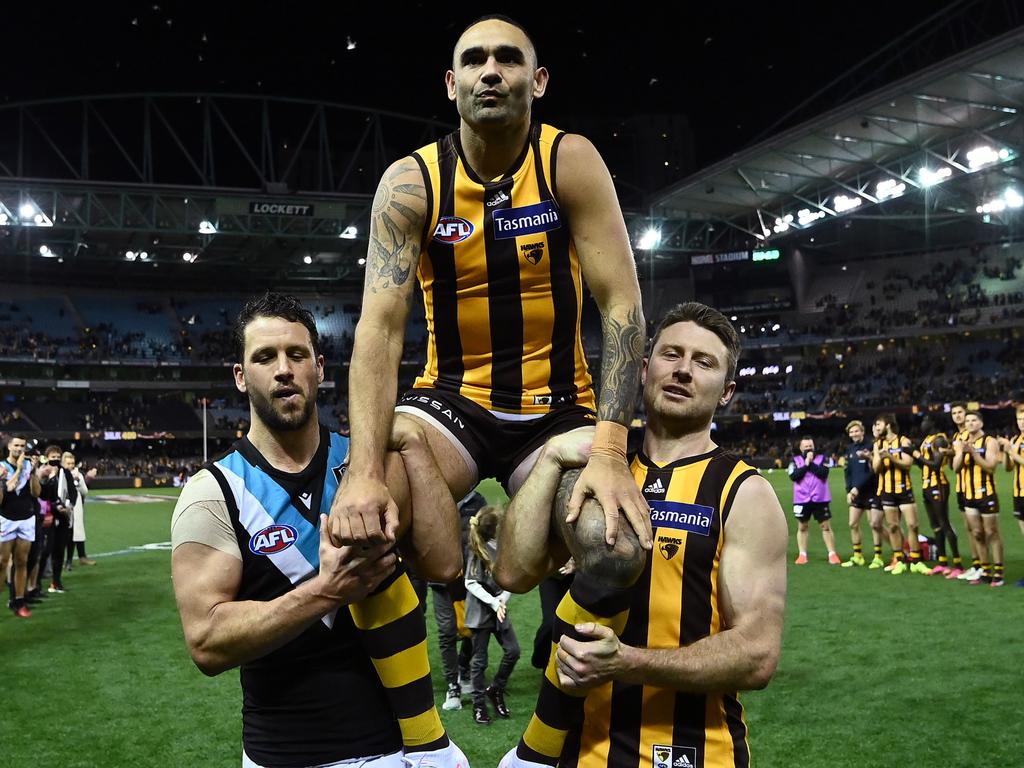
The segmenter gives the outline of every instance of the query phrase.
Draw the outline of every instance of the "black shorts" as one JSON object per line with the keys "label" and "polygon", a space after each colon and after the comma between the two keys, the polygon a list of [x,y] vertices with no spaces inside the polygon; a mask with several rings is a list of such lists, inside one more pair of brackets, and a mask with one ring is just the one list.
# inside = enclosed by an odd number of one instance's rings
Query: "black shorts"
{"label": "black shorts", "polygon": [[1013,499],[1013,516],[1019,520],[1024,520],[1024,497],[1019,497],[1015,496]]}
{"label": "black shorts", "polygon": [[883,507],[896,507],[904,505],[914,504],[915,502],[913,491],[908,489],[900,493],[891,493],[883,492],[880,497]]}
{"label": "black shorts", "polygon": [[957,491],[956,498],[957,496],[957,503],[958,509],[962,512],[964,511],[966,504],[966,499],[963,491]]}
{"label": "black shorts", "polygon": [[877,494],[877,482],[872,482],[862,487],[857,488],[858,493],[853,504],[850,506],[862,509],[882,510],[881,502]]}
{"label": "black shorts", "polygon": [[978,499],[965,499],[965,509],[975,510],[982,515],[990,515],[999,513],[999,508],[998,497],[994,494],[990,494]]}
{"label": "black shorts", "polygon": [[822,523],[832,518],[829,502],[810,502],[802,505],[794,504],[793,508],[796,519],[802,522],[807,522],[813,517],[818,523]]}
{"label": "black shorts", "polygon": [[471,400],[460,395],[429,388],[415,388],[410,390],[399,400],[396,411],[416,414],[446,435],[470,466],[476,470],[478,480],[489,477],[497,478],[508,492],[509,478],[522,461],[552,437],[580,427],[596,425],[596,416],[593,411],[578,405],[563,406],[539,417],[526,420],[507,420],[500,418]]}
{"label": "black shorts", "polygon": [[949,486],[940,484],[929,488],[923,489],[922,494],[925,502],[932,505],[943,505],[948,502],[949,494]]}

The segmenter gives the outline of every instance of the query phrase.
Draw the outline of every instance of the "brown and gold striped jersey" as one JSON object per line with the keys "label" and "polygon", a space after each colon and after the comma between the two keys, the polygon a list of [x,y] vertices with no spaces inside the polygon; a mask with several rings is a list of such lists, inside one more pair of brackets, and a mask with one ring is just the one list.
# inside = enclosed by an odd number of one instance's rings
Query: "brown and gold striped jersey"
{"label": "brown and gold striped jersey", "polygon": [[[629,645],[653,648],[679,648],[724,630],[718,583],[723,534],[735,494],[742,482],[757,471],[735,456],[716,447],[712,452],[659,466],[641,454],[632,461],[631,470],[651,508],[655,545],[636,587],[622,640]],[[585,701],[583,727],[577,736],[570,736],[560,765],[582,768],[649,768],[666,765],[691,765],[695,768],[745,767],[751,764],[744,711],[736,692],[693,694],[649,686],[613,682],[592,690]]]}
{"label": "brown and gold striped jersey", "polygon": [[428,205],[418,277],[424,298],[428,334],[426,364],[414,385],[459,393],[489,410],[508,414],[541,415],[570,402],[595,409],[595,399],[581,337],[583,283],[580,265],[567,221],[558,204],[556,155],[564,133],[550,126],[535,124],[519,158],[503,176],[492,180],[480,179],[468,163],[457,131],[413,153],[424,176]]}
{"label": "brown and gold striped jersey", "polygon": [[897,435],[890,439],[878,439],[875,444],[880,444],[880,451],[882,458],[882,468],[878,473],[877,494],[900,494],[912,489],[909,471],[895,463],[892,457],[901,453],[910,454],[909,446],[904,445],[905,438]]}
{"label": "brown and gold striped jersey", "polygon": [[[956,481],[955,490],[958,494],[964,492],[964,480],[965,472],[963,467],[955,473],[956,477]],[[962,429],[953,433],[952,441],[959,441],[967,443],[969,434],[966,429]]]}
{"label": "brown and gold striped jersey", "polygon": [[[936,470],[926,464],[922,464],[922,489],[928,489],[941,486],[948,486],[949,482],[943,468],[948,461],[948,457],[944,457],[942,463]],[[920,447],[922,458],[926,461],[933,461],[940,444],[946,442],[945,434],[937,433],[926,436]]]}
{"label": "brown and gold striped jersey", "polygon": [[[1010,466],[1013,477],[1013,496],[1016,498],[1024,497],[1024,465],[1011,463]],[[1020,433],[1011,440],[1011,451],[1017,454],[1024,454],[1024,433]]]}
{"label": "brown and gold striped jersey", "polygon": [[[961,471],[963,482],[962,492],[968,501],[975,501],[985,499],[995,493],[995,487],[993,473],[985,469],[976,462],[972,454],[965,451]],[[983,435],[973,440],[968,439],[963,442],[972,444],[976,451],[983,455],[986,451],[987,436]]]}

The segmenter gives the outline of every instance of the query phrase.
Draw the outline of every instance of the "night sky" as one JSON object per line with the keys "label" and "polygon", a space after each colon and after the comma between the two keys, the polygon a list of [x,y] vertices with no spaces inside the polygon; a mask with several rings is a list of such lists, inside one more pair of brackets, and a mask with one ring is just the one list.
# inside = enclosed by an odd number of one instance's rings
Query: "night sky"
{"label": "night sky", "polygon": [[808,96],[944,6],[940,3],[911,0],[842,5],[804,2],[784,4],[695,3],[421,3],[180,2],[26,3],[6,2],[2,19],[5,68],[0,88],[0,103],[101,93],[202,91],[305,97],[455,121],[454,107],[445,99],[443,77],[454,41],[465,24],[483,13],[504,12],[524,22],[537,42],[541,61],[551,72],[551,84],[538,112],[548,122],[602,120],[646,113],[685,115],[692,130],[695,169],[742,148]]}

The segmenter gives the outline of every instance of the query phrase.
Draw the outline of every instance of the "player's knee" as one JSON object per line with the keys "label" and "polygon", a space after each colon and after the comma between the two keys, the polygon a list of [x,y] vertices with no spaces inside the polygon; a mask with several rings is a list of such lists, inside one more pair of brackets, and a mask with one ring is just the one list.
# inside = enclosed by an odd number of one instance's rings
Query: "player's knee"
{"label": "player's knee", "polygon": [[609,546],[606,541],[606,531],[604,513],[599,503],[589,498],[584,503],[575,528],[576,547],[572,547],[577,570],[590,576],[611,587],[623,588],[632,586],[642,573],[646,559],[646,553],[640,545],[637,536],[625,518],[620,518],[620,525],[614,546]]}
{"label": "player's knee", "polygon": [[890,534],[895,534],[899,533],[900,528],[898,523],[892,523],[888,525],[887,529]]}

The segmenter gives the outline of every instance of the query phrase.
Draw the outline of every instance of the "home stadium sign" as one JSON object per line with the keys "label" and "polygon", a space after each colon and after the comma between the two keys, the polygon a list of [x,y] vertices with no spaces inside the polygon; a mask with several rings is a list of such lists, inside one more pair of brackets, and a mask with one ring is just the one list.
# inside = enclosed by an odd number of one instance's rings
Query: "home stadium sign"
{"label": "home stadium sign", "polygon": [[314,217],[314,206],[310,204],[283,203],[268,201],[249,201],[249,213],[255,215],[289,216],[300,217]]}

